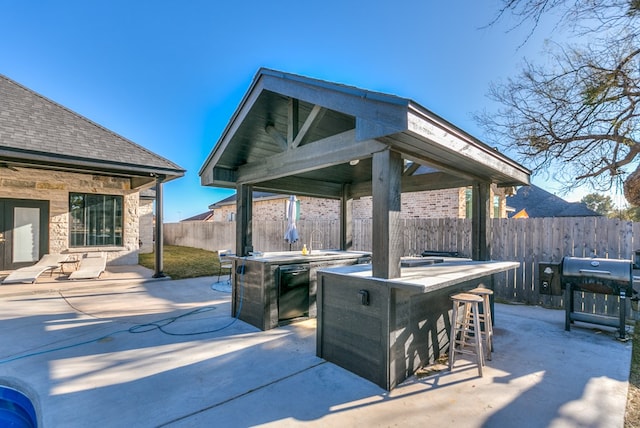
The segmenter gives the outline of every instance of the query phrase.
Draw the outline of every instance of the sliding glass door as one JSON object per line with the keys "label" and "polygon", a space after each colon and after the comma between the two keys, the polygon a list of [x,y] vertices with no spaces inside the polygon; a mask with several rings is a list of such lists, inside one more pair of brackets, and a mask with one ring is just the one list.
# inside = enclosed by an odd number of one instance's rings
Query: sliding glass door
{"label": "sliding glass door", "polygon": [[48,232],[49,210],[49,201],[9,199],[0,199],[0,270],[9,270],[33,264],[43,256],[48,250],[49,236]]}

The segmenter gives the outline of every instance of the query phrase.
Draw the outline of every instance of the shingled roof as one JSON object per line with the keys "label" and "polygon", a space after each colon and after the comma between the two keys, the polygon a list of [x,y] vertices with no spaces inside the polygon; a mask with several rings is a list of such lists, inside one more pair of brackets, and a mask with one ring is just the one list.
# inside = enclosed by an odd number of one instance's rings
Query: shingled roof
{"label": "shingled roof", "polygon": [[[279,194],[268,192],[264,192],[254,191],[252,197],[253,201],[265,200],[268,199],[289,198],[289,195]],[[237,194],[233,194],[208,206],[209,210],[219,208],[223,206],[230,205],[235,205],[237,198]]]}
{"label": "shingled roof", "polygon": [[154,181],[156,176],[166,177],[165,181],[182,176],[185,171],[174,163],[115,133],[0,74],[0,162],[13,166],[34,167],[82,172],[101,173],[123,176],[132,178],[132,186],[137,187]]}
{"label": "shingled roof", "polygon": [[515,210],[515,214],[525,209],[529,218],[550,217],[573,217],[600,216],[600,214],[588,208],[584,203],[576,202],[569,202],[535,185],[521,187],[517,190],[516,194],[507,198],[507,205]]}

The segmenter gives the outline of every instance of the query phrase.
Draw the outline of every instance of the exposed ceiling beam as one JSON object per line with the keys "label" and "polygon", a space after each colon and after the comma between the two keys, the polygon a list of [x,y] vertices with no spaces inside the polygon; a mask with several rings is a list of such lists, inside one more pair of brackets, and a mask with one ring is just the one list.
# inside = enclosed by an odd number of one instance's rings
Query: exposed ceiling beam
{"label": "exposed ceiling beam", "polygon": [[[457,177],[441,172],[432,173],[409,176],[403,176],[401,183],[401,191],[404,193],[423,191],[439,190],[453,188],[466,187],[471,185],[475,181],[462,177]],[[367,181],[350,185],[350,197],[355,198],[372,195],[372,185],[371,181]]]}
{"label": "exposed ceiling beam", "polygon": [[289,98],[288,105],[287,137],[286,141],[288,147],[291,146],[298,133],[299,119],[299,101],[294,98]]}
{"label": "exposed ceiling beam", "polygon": [[284,77],[284,73],[264,71],[259,80],[264,89],[286,96],[347,114],[356,117],[358,122],[357,139],[362,140],[370,139],[403,131],[407,129],[407,119],[406,112],[408,100],[401,98],[384,94],[367,91],[342,85],[338,85],[288,74]]}
{"label": "exposed ceiling beam", "polygon": [[241,184],[252,184],[324,168],[348,162],[353,159],[360,158],[365,154],[370,154],[387,149],[387,145],[376,140],[355,141],[355,130],[350,130],[345,132],[301,146],[283,153],[278,153],[265,159],[240,166],[237,171],[237,182]]}
{"label": "exposed ceiling beam", "polygon": [[408,176],[412,175],[420,166],[421,165],[416,162],[412,162],[410,166],[407,167],[403,173],[403,175]]}
{"label": "exposed ceiling beam", "polygon": [[288,146],[287,139],[281,134],[276,129],[273,124],[269,124],[265,127],[265,131],[278,146],[283,150],[287,150]]}
{"label": "exposed ceiling beam", "polygon": [[237,177],[237,172],[232,169],[221,167],[215,167],[211,170],[211,174],[201,174],[201,185],[205,186],[209,186],[231,188],[235,188],[235,185]]}
{"label": "exposed ceiling beam", "polygon": [[[428,166],[436,170],[450,174],[452,176],[458,176],[468,180],[479,181],[486,181],[490,179],[465,169],[462,165],[455,165],[438,161],[431,157],[425,157],[424,153],[420,152],[421,148],[403,141],[392,138],[387,137],[380,139],[384,142],[397,151],[402,153],[404,158],[420,165]],[[419,145],[422,144],[418,140],[415,144]]]}
{"label": "exposed ceiling beam", "polygon": [[265,182],[257,183],[253,185],[253,190],[283,194],[295,194],[299,196],[305,196],[322,198],[339,199],[342,194],[342,184],[338,183],[320,182],[310,179],[295,177],[287,177]]}
{"label": "exposed ceiling beam", "polygon": [[530,171],[502,154],[442,120],[434,116],[429,116],[416,108],[409,108],[408,117],[408,133],[418,136],[432,147],[444,152],[453,154],[457,157],[474,163],[486,170],[492,170],[504,176],[510,177],[513,181],[525,184],[530,183]]}
{"label": "exposed ceiling beam", "polygon": [[306,119],[297,135],[292,143],[292,148],[296,148],[300,145],[308,133],[322,118],[325,114],[327,110],[318,105],[314,105],[309,115]]}

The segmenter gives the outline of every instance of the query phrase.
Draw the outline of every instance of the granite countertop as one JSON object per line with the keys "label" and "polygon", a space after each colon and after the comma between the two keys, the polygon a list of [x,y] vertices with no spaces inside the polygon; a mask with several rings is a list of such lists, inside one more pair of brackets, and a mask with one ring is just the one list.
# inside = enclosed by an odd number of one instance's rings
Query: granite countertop
{"label": "granite countertop", "polygon": [[322,261],[355,259],[363,257],[370,257],[371,254],[367,252],[334,250],[313,250],[310,254],[304,255],[299,251],[269,252],[261,253],[257,255],[247,257],[247,260],[251,260],[265,263],[274,264],[285,263],[283,264],[300,263],[305,263]]}
{"label": "granite countertop", "polygon": [[479,278],[492,274],[519,268],[520,262],[488,261],[473,261],[466,259],[451,260],[447,259],[442,262],[424,266],[406,267],[401,268],[401,278],[385,279],[372,277],[372,268],[370,264],[364,264],[323,269],[323,272],[360,277],[382,282],[387,282],[390,287],[421,293],[432,291],[462,282]]}

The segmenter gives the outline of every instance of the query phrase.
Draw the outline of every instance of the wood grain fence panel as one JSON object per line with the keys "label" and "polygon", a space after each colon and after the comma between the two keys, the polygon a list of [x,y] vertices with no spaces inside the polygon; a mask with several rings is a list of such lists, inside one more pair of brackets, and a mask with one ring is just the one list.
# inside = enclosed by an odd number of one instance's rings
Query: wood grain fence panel
{"label": "wood grain fence panel", "polygon": [[354,220],[353,222],[352,231],[353,237],[352,246],[354,250],[359,251],[360,251],[362,243],[361,244],[362,234],[362,221],[360,220]]}
{"label": "wood grain fence panel", "polygon": [[525,222],[521,221],[518,221],[508,224],[507,232],[508,230],[507,240],[512,243],[513,247],[510,252],[512,260],[520,262],[520,267],[516,272],[515,281],[513,285],[513,298],[516,301],[521,301],[520,292],[521,294],[520,287],[524,270],[523,261],[521,257],[521,252],[523,236],[518,234],[520,228],[522,228]]}
{"label": "wood grain fence panel", "polygon": [[[597,221],[594,221],[595,217],[585,217],[579,219],[581,227],[578,245],[580,257],[592,257],[595,252],[594,247],[592,244],[596,239],[598,227]],[[583,311],[590,313],[603,313],[604,305],[604,300],[603,295],[591,293],[583,293]]]}
{"label": "wood grain fence panel", "polygon": [[[561,250],[564,233],[561,222],[555,221],[558,219],[552,218],[544,218],[545,230],[547,234],[547,244],[546,242],[547,253],[550,254],[550,258],[542,261],[561,262],[563,256]],[[548,296],[548,300],[546,302],[548,307],[563,307],[564,296]]]}
{"label": "wood grain fence panel", "polygon": [[420,254],[428,248],[427,239],[427,219],[415,219],[416,229],[416,253]]}
{"label": "wood grain fence panel", "polygon": [[574,255],[577,257],[588,257],[589,252],[585,245],[585,218],[574,218],[573,228],[572,237],[573,235]]}
{"label": "wood grain fence panel", "polygon": [[[516,222],[505,222],[501,231],[503,245],[502,250],[502,260],[518,261],[515,253],[516,247],[515,243],[512,239],[511,234],[511,229],[515,226]],[[516,290],[517,286],[517,279],[522,269],[520,266],[518,269],[511,271],[505,288],[506,294],[501,297],[515,301],[517,294]]]}
{"label": "wood grain fence panel", "polygon": [[597,245],[597,257],[607,258],[611,250],[611,244],[609,236],[610,231],[609,228],[610,221],[600,221],[596,243]]}
{"label": "wood grain fence panel", "polygon": [[491,234],[491,255],[492,259],[504,260],[504,241],[503,236],[504,226],[503,219],[493,219],[491,222],[492,231]]}
{"label": "wood grain fence panel", "polygon": [[454,229],[453,231],[452,220],[451,218],[443,218],[443,231],[444,233],[442,251],[450,251],[453,247],[453,243],[456,241],[453,237]]}
{"label": "wood grain fence panel", "polygon": [[562,256],[574,256],[574,248],[573,243],[572,230],[573,218],[558,218],[558,221],[562,223],[561,229],[563,234],[562,251]]}
{"label": "wood grain fence panel", "polygon": [[[517,244],[514,240],[513,235],[513,229],[517,226],[517,221],[513,221],[509,222],[505,222],[500,232],[502,244],[501,258],[497,260],[503,260],[520,261],[517,257]],[[522,264],[518,269],[511,271],[507,279],[504,289],[499,289],[495,290],[497,296],[512,301],[517,301],[518,297],[517,289],[518,285],[518,278],[521,274],[522,268]]]}
{"label": "wood grain fence panel", "polygon": [[429,223],[430,223],[429,227],[430,233],[429,246],[428,250],[438,250],[440,243],[440,229],[438,219],[429,219]]}
{"label": "wood grain fence panel", "polygon": [[414,247],[415,254],[421,254],[425,249],[425,230],[424,219],[414,219],[415,229],[415,242]]}
{"label": "wood grain fence panel", "polygon": [[634,259],[633,236],[633,222],[629,221],[623,221],[620,230],[620,238],[621,242],[620,247],[620,258],[625,259],[632,260]]}
{"label": "wood grain fence panel", "polygon": [[562,252],[563,233],[562,224],[554,218],[550,218],[552,219],[548,219],[551,224],[550,226],[552,233],[550,248],[552,248],[551,252],[552,256],[551,261],[556,262],[560,262],[564,254]]}
{"label": "wood grain fence panel", "polygon": [[432,243],[433,247],[430,249],[433,250],[440,251],[442,247],[443,238],[442,237],[442,223],[441,219],[433,219],[434,227],[434,233]]}
{"label": "wood grain fence panel", "polygon": [[[491,258],[494,260],[505,260],[504,255],[504,242],[503,238],[504,224],[504,219],[494,219],[491,220]],[[494,277],[494,289],[497,290],[508,289],[509,275],[500,275]]]}
{"label": "wood grain fence panel", "polygon": [[465,219],[459,219],[457,223],[458,232],[457,235],[457,250],[461,254],[466,254],[466,250],[467,246],[466,242],[467,236],[467,229]]}
{"label": "wood grain fence panel", "polygon": [[596,247],[593,243],[597,242],[597,237],[602,225],[599,217],[589,217],[584,219],[585,221],[585,231],[589,233],[585,233],[585,244],[587,248],[586,257],[595,257],[597,253]]}
{"label": "wood grain fence panel", "polygon": [[539,281],[538,274],[538,264],[544,257],[545,252],[544,247],[546,240],[546,235],[544,225],[544,218],[538,218],[534,220],[532,238],[531,273],[530,277],[525,276],[530,292],[531,297],[530,304],[540,304],[541,302],[538,286],[537,285]]}
{"label": "wood grain fence panel", "polygon": [[418,225],[415,219],[402,219],[403,224],[402,231],[404,239],[403,240],[403,249],[402,254],[405,256],[409,256],[418,254],[417,233],[418,229]]}
{"label": "wood grain fence panel", "polygon": [[[635,250],[640,250],[640,223],[597,217],[584,218],[500,219],[492,219],[491,250],[491,259],[520,262],[520,267],[503,275],[497,275],[494,285],[497,297],[511,301],[532,303],[561,308],[563,304],[561,296],[540,296],[537,272],[538,263],[542,261],[560,262],[563,256],[600,257],[635,259]],[[471,222],[467,219],[409,219],[405,222],[404,235],[405,255],[418,254],[425,250],[456,251],[465,256],[470,256],[471,240]],[[165,244],[188,246],[214,251],[223,248],[235,248],[235,222],[183,222],[164,224]],[[253,221],[254,249],[262,251],[288,251],[289,245],[283,240],[286,221]],[[321,229],[323,233],[319,239],[323,248],[337,248],[339,244],[339,221],[299,221],[301,241],[291,246],[296,250],[301,249],[303,243],[309,243],[311,231]],[[598,314],[617,315],[619,300],[618,296],[589,295],[576,293],[576,307],[584,311]],[[353,221],[354,250],[371,251],[371,219],[358,219]]]}
{"label": "wood grain fence panel", "polygon": [[533,295],[532,284],[534,265],[535,243],[536,223],[538,223],[538,219],[534,219],[529,226],[525,222],[521,222],[523,227],[519,231],[524,237],[521,257],[523,262],[522,288],[522,301],[528,304],[538,304],[537,299]]}
{"label": "wood grain fence panel", "polygon": [[607,227],[608,231],[609,253],[607,258],[614,258],[618,259],[621,258],[621,249],[622,229],[624,222],[620,219],[611,219],[615,222],[610,222]]}

